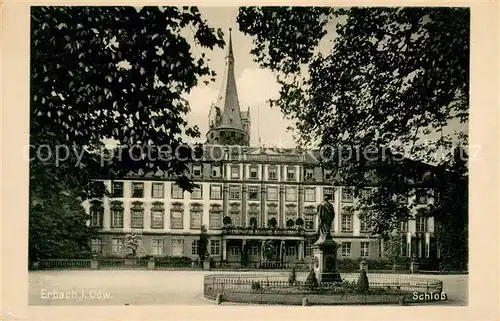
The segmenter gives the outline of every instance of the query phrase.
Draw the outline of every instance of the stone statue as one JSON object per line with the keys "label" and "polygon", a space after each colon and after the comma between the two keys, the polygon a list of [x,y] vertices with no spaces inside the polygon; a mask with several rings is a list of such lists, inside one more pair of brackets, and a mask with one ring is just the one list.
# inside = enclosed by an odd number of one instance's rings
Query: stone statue
{"label": "stone statue", "polygon": [[332,240],[330,232],[333,220],[334,220],[335,214],[333,205],[330,202],[331,196],[327,195],[322,203],[318,205],[317,209],[318,221],[318,225],[319,237],[315,244],[321,244],[328,240]]}

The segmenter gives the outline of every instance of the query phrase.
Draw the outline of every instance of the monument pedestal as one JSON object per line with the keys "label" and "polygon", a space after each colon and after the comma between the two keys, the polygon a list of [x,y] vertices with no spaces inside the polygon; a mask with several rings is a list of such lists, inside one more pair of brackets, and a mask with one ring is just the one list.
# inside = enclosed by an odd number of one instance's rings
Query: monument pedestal
{"label": "monument pedestal", "polygon": [[315,273],[317,279],[319,283],[324,282],[341,282],[342,280],[336,266],[337,244],[332,239],[328,239],[318,244],[319,243],[315,243],[312,248],[313,248],[313,269]]}

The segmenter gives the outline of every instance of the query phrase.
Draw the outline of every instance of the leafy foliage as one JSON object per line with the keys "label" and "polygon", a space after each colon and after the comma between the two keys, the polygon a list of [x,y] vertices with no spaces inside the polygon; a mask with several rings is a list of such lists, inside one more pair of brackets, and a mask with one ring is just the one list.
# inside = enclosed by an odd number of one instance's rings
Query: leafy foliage
{"label": "leafy foliage", "polygon": [[224,226],[228,226],[232,225],[232,222],[231,217],[227,216],[226,215],[223,219],[223,224]]}
{"label": "leafy foliage", "polygon": [[206,258],[206,256],[208,252],[208,245],[209,239],[205,225],[202,225],[200,234],[198,242],[198,252],[200,261],[203,262]]}
{"label": "leafy foliage", "polygon": [[[53,220],[66,215],[52,205],[63,191],[75,197],[64,206],[74,207],[75,202],[104,195],[103,184],[92,180],[101,176],[112,178],[140,170],[155,173],[160,170],[176,177],[181,187],[190,190],[194,184],[186,174],[186,161],[172,155],[175,150],[188,161],[201,150],[199,146],[180,148],[185,145],[180,136],[197,137],[199,133],[197,127],[189,127],[184,118],[190,107],[184,97],[200,80],[209,81],[215,74],[208,66],[205,58],[196,60],[191,54],[191,47],[182,35],[182,31],[191,30],[196,44],[208,50],[223,46],[222,32],[209,27],[196,7],[145,7],[140,10],[133,7],[60,6],[56,7],[33,7],[31,13],[30,184],[30,215],[41,215],[30,220],[30,256],[44,258],[61,246],[61,241],[45,231],[50,230],[48,215],[53,215]],[[59,226],[61,232],[81,246],[89,241],[80,236],[87,228],[80,214],[75,214],[74,227],[81,233],[70,233],[73,227],[63,221],[50,223]],[[104,150],[103,139],[111,139],[119,144],[120,149]],[[47,242],[44,247],[31,242]],[[57,151],[62,160],[55,157]],[[169,146],[166,150],[158,146]],[[42,241],[39,237],[48,237]]]}
{"label": "leafy foliage", "polygon": [[292,269],[289,275],[288,282],[290,286],[294,285],[296,281],[296,272],[295,268],[292,268]]}
{"label": "leafy foliage", "polygon": [[361,270],[360,273],[357,283],[358,290],[360,293],[364,293],[368,292],[369,287],[369,283],[367,275],[365,270]]}
{"label": "leafy foliage", "polygon": [[[280,108],[284,115],[295,121],[295,128],[300,146],[319,146],[322,150],[322,165],[333,170],[338,184],[354,186],[356,196],[364,186],[379,186],[370,196],[362,196],[360,204],[356,209],[363,212],[374,234],[386,236],[401,222],[407,220],[415,207],[414,203],[404,204],[398,199],[414,196],[414,184],[432,185],[433,175],[444,175],[440,170],[421,163],[440,165],[450,162],[452,143],[458,141],[466,145],[467,135],[459,130],[445,136],[442,129],[452,121],[467,122],[469,102],[469,39],[470,13],[468,8],[407,7],[403,8],[362,8],[338,9],[314,7],[248,7],[239,9],[238,21],[240,30],[253,37],[255,61],[262,66],[273,70],[281,87],[279,98],[270,101],[271,105]],[[435,172],[426,178],[427,172]]]}
{"label": "leafy foliage", "polygon": [[277,226],[277,222],[276,218],[272,217],[273,218],[269,219],[268,224],[268,226],[272,228],[276,228]]}
{"label": "leafy foliage", "polygon": [[142,234],[138,233],[130,233],[125,235],[125,237],[123,249],[123,255],[129,257],[136,258],[141,257],[144,255],[145,251],[143,247],[142,246],[142,241],[143,239]]}
{"label": "leafy foliage", "polygon": [[277,250],[276,242],[272,240],[266,240],[263,244],[263,253],[265,260],[269,261],[273,261],[276,260]]}
{"label": "leafy foliage", "polygon": [[313,291],[317,289],[319,285],[314,270],[310,270],[305,282],[305,288],[311,291]]}
{"label": "leafy foliage", "polygon": [[296,219],[295,224],[297,226],[301,227],[305,224],[304,223],[303,219],[299,217],[299,218]]}

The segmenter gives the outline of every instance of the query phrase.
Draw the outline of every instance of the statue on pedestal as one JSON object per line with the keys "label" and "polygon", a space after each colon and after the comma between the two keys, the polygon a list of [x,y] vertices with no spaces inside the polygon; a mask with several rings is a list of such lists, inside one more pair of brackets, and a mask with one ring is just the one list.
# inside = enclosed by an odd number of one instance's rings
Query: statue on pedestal
{"label": "statue on pedestal", "polygon": [[318,227],[317,229],[320,235],[318,239],[314,244],[321,244],[328,240],[333,240],[330,232],[331,228],[335,215],[334,206],[330,203],[331,199],[331,195],[327,195],[322,203],[318,205],[317,209],[318,221]]}

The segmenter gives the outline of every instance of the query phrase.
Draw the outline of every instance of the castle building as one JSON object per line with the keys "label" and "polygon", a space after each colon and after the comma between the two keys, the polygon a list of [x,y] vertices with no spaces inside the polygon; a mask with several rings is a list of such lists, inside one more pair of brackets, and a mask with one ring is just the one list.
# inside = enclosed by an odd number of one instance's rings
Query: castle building
{"label": "castle building", "polygon": [[[234,60],[232,42],[230,37],[226,61],[224,78],[219,95],[209,111],[209,129],[203,157],[200,162],[190,164],[191,174],[195,182],[200,186],[190,193],[177,186],[174,179],[162,173],[145,175],[137,174],[114,180],[103,180],[112,196],[97,200],[86,201],[85,206],[91,215],[90,225],[98,227],[100,233],[92,242],[92,250],[103,255],[119,255],[122,251],[127,233],[136,232],[142,234],[142,244],[145,254],[160,256],[186,256],[194,259],[198,257],[198,241],[202,226],[206,227],[209,238],[209,255],[217,262],[240,262],[244,253],[248,262],[257,264],[264,261],[263,246],[267,240],[275,243],[276,259],[282,262],[308,261],[312,254],[311,244],[315,241],[317,220],[316,215],[317,205],[328,195],[332,197],[336,214],[331,229],[334,240],[339,244],[338,258],[378,258],[384,254],[384,242],[368,233],[369,227],[352,208],[357,200],[349,186],[333,186],[331,172],[320,167],[316,153],[295,149],[284,149],[260,146],[249,146],[251,121],[249,111],[242,112],[239,103],[234,73]],[[433,219],[420,216],[415,212],[416,218],[402,225],[402,255],[425,258],[435,256],[437,249],[435,240]],[[416,201],[423,206],[432,201],[426,194],[421,194]]]}

